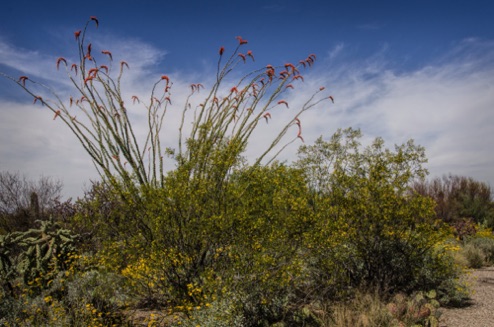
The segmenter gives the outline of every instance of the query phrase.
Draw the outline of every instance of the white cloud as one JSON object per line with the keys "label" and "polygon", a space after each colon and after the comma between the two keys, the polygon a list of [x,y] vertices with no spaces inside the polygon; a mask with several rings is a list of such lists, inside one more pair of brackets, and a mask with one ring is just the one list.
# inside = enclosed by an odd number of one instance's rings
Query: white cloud
{"label": "white cloud", "polygon": [[[494,113],[494,62],[494,44],[472,39],[459,44],[446,56],[418,70],[398,73],[386,63],[386,49],[365,61],[346,63],[342,59],[348,46],[341,44],[329,51],[327,60],[304,72],[305,82],[297,84],[295,90],[286,94],[290,109],[277,108],[272,111],[273,118],[267,125],[263,122],[253,136],[248,154],[253,155],[260,153],[263,145],[272,139],[276,132],[319,87],[326,86],[325,95],[334,95],[335,105],[328,100],[301,117],[304,138],[309,145],[321,134],[328,137],[338,128],[352,126],[361,128],[367,138],[383,136],[390,146],[413,138],[426,148],[431,174],[438,175],[449,173],[465,175],[494,184],[494,143],[493,139]],[[3,141],[0,146],[0,169],[28,173],[34,178],[42,175],[62,178],[69,196],[81,195],[82,186],[89,183],[89,178],[96,178],[96,172],[88,156],[72,134],[44,108],[25,103],[3,100],[0,95],[0,137]],[[143,123],[146,115],[142,107],[131,105],[131,95],[137,95],[142,99],[149,99],[149,90],[166,70],[159,67],[166,52],[136,40],[118,40],[109,37],[94,40],[94,49],[102,49],[102,44],[114,54],[116,63],[125,57],[131,69],[126,71],[122,89],[131,114],[136,123]],[[59,76],[55,69],[54,58],[37,52],[19,49],[0,41],[0,64],[46,78],[50,81],[59,81]],[[167,120],[169,124],[164,127],[164,141],[168,147],[176,143],[179,120],[185,97],[189,94],[189,82],[202,82],[211,86],[211,75],[199,73],[195,76],[169,75],[173,82],[172,95],[173,106],[169,108]],[[279,159],[292,159],[300,142],[296,141]],[[207,93],[203,91],[194,97],[196,105]],[[145,126],[135,129],[138,135],[145,135]],[[70,94],[63,83],[63,97],[67,99]],[[296,127],[288,132],[289,139],[296,136]],[[329,63],[337,56],[338,68]],[[15,55],[23,52],[30,55]]]}
{"label": "white cloud", "polygon": [[[449,173],[471,176],[487,182],[494,186],[494,151],[494,128],[494,43],[470,39],[459,44],[447,55],[428,66],[417,70],[399,74],[382,64],[382,60],[365,63],[353,63],[341,66],[335,71],[313,73],[320,79],[325,79],[334,86],[337,102],[336,110],[325,119],[333,127],[359,126],[368,136],[382,136],[391,144],[404,142],[411,137],[425,147],[429,158],[429,169],[434,176]],[[322,132],[325,127],[318,123],[316,129]]]}

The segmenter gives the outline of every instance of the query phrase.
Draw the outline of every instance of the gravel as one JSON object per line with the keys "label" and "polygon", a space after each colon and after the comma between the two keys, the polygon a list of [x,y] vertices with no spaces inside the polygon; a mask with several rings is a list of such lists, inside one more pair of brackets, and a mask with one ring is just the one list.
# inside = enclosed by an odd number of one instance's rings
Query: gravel
{"label": "gravel", "polygon": [[469,306],[461,308],[442,308],[441,310],[442,314],[440,320],[439,327],[494,327],[494,267],[487,267],[479,269],[473,270],[470,276],[472,284],[472,304]]}

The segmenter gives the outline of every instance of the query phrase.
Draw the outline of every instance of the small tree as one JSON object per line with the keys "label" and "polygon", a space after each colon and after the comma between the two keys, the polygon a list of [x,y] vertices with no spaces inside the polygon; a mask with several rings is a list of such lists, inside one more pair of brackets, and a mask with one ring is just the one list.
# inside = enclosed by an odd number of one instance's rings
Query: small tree
{"label": "small tree", "polygon": [[328,142],[319,137],[314,146],[301,146],[299,153],[300,158],[297,163],[307,174],[307,180],[311,188],[313,205],[317,219],[316,231],[308,241],[317,263],[322,269],[317,271],[323,274],[326,284],[344,281],[350,285],[375,288],[383,292],[407,291],[430,286],[431,281],[424,272],[426,258],[434,256],[433,247],[441,235],[434,219],[434,203],[430,198],[422,196],[410,189],[414,180],[424,178],[427,172],[422,165],[426,160],[423,148],[416,145],[411,141],[395,147],[394,151],[385,148],[383,140],[378,138],[369,146],[362,148],[359,141],[361,135],[360,131],[351,129],[339,130]]}

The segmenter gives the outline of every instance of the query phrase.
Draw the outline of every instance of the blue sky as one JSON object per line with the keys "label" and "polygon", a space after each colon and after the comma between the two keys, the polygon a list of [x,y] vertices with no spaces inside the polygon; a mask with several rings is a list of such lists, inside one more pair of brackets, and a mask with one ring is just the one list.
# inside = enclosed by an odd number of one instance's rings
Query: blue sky
{"label": "blue sky", "polygon": [[[267,65],[295,62],[313,52],[318,58],[316,64],[306,75],[302,94],[326,85],[337,102],[328,110],[318,109],[304,117],[305,143],[312,143],[320,134],[329,137],[337,128],[360,127],[368,139],[382,136],[390,146],[411,139],[426,147],[431,177],[449,173],[471,176],[494,185],[494,9],[492,1],[268,1],[136,1],[30,1],[18,0],[1,4],[0,14],[0,71],[16,77],[22,75],[44,78],[48,84],[68,93],[55,68],[56,58],[74,56],[75,46],[73,32],[81,28],[90,16],[98,16],[100,27],[89,31],[96,45],[108,48],[129,62],[131,69],[128,74],[128,92],[145,92],[146,82],[164,73],[171,75],[178,86],[207,81],[215,69],[219,46],[232,50],[237,44],[235,37],[239,35],[248,40],[248,47],[255,54],[256,62],[245,67],[246,71]],[[78,196],[97,175],[88,157],[65,127],[52,121],[52,114],[32,105],[32,99],[10,81],[0,77],[0,170],[18,171],[35,178],[41,175],[63,179],[67,196]],[[293,158],[296,147],[284,154],[286,160]],[[259,140],[270,137],[271,127]],[[291,101],[295,107],[299,98],[294,97]],[[178,90],[176,97],[179,104],[181,94]]]}

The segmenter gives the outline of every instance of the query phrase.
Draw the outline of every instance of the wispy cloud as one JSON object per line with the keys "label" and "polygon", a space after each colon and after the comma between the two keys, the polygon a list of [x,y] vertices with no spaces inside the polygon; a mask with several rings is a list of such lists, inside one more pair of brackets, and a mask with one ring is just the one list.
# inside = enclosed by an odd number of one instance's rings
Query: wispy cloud
{"label": "wispy cloud", "polygon": [[325,72],[318,71],[313,74],[319,82],[324,81],[331,85],[338,100],[334,110],[326,113],[324,117],[318,116],[313,125],[315,130],[327,135],[328,131],[337,127],[353,126],[362,128],[365,133],[372,136],[381,136],[391,143],[402,143],[411,137],[426,147],[431,173],[438,175],[446,173],[463,174],[487,181],[494,185],[494,172],[492,168],[494,164],[494,81],[494,43],[469,38],[458,44],[442,57],[429,65],[417,70],[398,73],[379,56],[378,60],[340,65]]}

